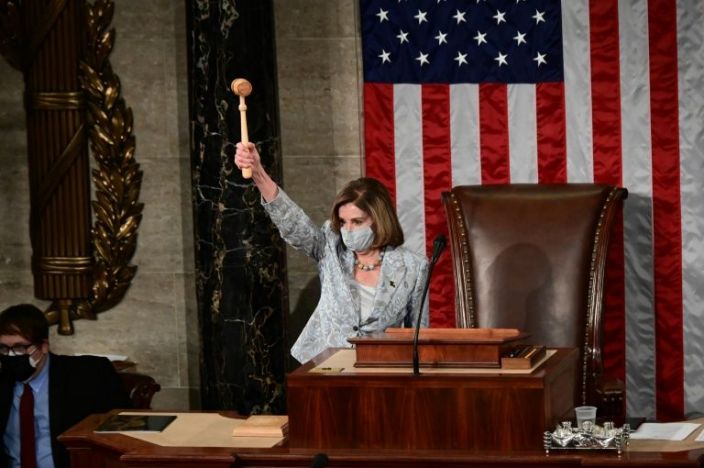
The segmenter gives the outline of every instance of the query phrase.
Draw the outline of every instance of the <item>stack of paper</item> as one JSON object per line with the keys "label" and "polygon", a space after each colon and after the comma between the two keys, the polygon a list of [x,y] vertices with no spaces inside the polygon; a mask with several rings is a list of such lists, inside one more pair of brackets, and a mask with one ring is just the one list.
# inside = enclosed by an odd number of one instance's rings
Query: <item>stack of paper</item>
{"label": "stack of paper", "polygon": [[254,415],[249,417],[243,422],[233,429],[233,437],[286,437],[288,432],[288,416],[268,415]]}
{"label": "stack of paper", "polygon": [[676,423],[644,423],[634,432],[630,434],[630,439],[651,439],[675,441],[681,441],[685,439],[695,430],[701,425],[694,423],[674,422]]}

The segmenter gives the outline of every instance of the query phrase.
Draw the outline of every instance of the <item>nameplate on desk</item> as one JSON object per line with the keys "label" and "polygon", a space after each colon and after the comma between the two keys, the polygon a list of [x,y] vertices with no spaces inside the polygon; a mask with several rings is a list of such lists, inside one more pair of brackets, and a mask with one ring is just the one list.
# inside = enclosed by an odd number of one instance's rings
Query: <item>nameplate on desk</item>
{"label": "nameplate on desk", "polygon": [[538,345],[519,345],[501,358],[501,369],[531,369],[546,356],[546,347]]}
{"label": "nameplate on desk", "polygon": [[344,367],[314,367],[308,372],[315,373],[340,373],[344,371]]}

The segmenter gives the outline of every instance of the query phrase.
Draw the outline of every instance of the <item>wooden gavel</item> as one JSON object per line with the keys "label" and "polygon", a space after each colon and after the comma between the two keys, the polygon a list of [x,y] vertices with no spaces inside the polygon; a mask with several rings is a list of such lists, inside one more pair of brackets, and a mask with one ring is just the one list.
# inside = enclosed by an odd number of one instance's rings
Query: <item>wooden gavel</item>
{"label": "wooden gavel", "polygon": [[[239,96],[239,106],[241,126],[241,140],[244,145],[249,143],[247,122],[246,113],[247,107],[245,101],[245,97],[250,95],[252,91],[252,86],[250,82],[243,78],[238,78],[232,81],[231,86],[233,93]],[[252,177],[252,168],[242,168],[242,177],[248,179]]]}

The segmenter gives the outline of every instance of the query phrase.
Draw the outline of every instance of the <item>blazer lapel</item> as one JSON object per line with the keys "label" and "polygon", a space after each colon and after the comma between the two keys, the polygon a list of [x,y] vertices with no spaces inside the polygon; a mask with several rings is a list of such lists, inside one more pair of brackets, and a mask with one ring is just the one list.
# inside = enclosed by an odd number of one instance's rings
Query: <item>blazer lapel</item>
{"label": "blazer lapel", "polygon": [[[0,378],[0,433],[4,433],[5,427],[6,427],[14,392],[14,381],[6,376],[2,376],[5,378]],[[0,466],[2,463],[2,457],[0,457]]]}
{"label": "blazer lapel", "polygon": [[342,242],[340,241],[338,235],[337,240],[331,239],[333,251],[337,251],[339,262],[335,262],[336,274],[335,276],[340,279],[339,283],[339,287],[342,293],[348,296],[349,302],[355,306],[355,309],[359,309],[359,295],[351,290],[349,282],[345,279],[349,278],[349,272],[352,272],[354,267],[354,255],[352,251],[342,247]]}
{"label": "blazer lapel", "polygon": [[394,298],[402,289],[402,283],[407,273],[407,270],[401,254],[395,248],[387,248],[381,268],[380,280],[377,289],[374,302],[374,309],[372,313],[372,317],[379,318],[389,314],[395,315],[394,311],[389,309],[394,302]]}

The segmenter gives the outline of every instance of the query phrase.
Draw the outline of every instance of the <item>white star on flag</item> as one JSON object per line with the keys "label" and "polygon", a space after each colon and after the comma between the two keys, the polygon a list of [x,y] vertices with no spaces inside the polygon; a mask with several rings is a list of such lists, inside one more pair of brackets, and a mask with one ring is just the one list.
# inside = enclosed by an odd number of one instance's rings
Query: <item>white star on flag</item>
{"label": "white star on flag", "polygon": [[425,53],[420,52],[418,57],[415,60],[419,61],[421,68],[424,64],[428,64],[430,63],[428,59],[428,54],[423,54]]}
{"label": "white star on flag", "polygon": [[486,38],[485,40],[486,34],[487,33],[482,33],[479,31],[477,31],[477,33],[475,37],[473,38],[477,41],[477,45],[479,45],[483,43],[487,43]]}
{"label": "white star on flag", "polygon": [[427,17],[427,13],[420,10],[418,10],[418,13],[413,17],[418,20],[418,23],[419,25],[424,22],[428,22]]}
{"label": "white star on flag", "polygon": [[447,38],[447,34],[442,32],[443,31],[439,31],[435,38],[438,42],[438,45],[440,45],[444,43],[447,43],[446,36]]}
{"label": "white star on flag", "polygon": [[452,60],[454,60],[458,62],[458,66],[460,66],[464,64],[468,64],[467,59],[466,61],[467,54],[463,54],[459,52],[458,52],[457,56]]}
{"label": "white star on flag", "polygon": [[396,36],[399,40],[401,44],[405,42],[409,42],[408,37],[408,32],[404,32],[403,30],[400,30],[399,34]]}
{"label": "white star on flag", "polygon": [[461,12],[458,10],[456,10],[456,14],[453,17],[457,22],[458,25],[461,22],[466,22],[465,16],[466,14],[466,12]]}
{"label": "white star on flag", "polygon": [[517,31],[517,35],[512,38],[517,41],[517,45],[519,45],[522,43],[527,43],[525,39],[526,34],[519,31]]}
{"label": "white star on flag", "polygon": [[492,17],[495,19],[496,19],[497,25],[503,22],[506,22],[505,17],[505,12],[500,12],[502,11],[497,10],[496,14]]}
{"label": "white star on flag", "polygon": [[388,15],[388,10],[384,10],[380,8],[379,12],[375,15],[379,17],[379,22],[381,23],[386,20],[387,21],[389,20]]}
{"label": "white star on flag", "polygon": [[390,57],[390,53],[384,50],[382,50],[382,53],[377,56],[380,57],[382,61],[382,63],[389,62],[391,62]]}
{"label": "white star on flag", "polygon": [[538,51],[536,56],[533,60],[537,62],[538,67],[542,64],[547,64],[546,58],[546,54],[542,54],[539,52]]}
{"label": "white star on flag", "polygon": [[541,22],[545,22],[544,15],[546,13],[536,10],[536,14],[531,17],[536,20],[536,24],[538,24]]}
{"label": "white star on flag", "polygon": [[506,61],[507,55],[508,54],[502,54],[500,51],[498,55],[498,56],[493,59],[496,61],[497,61],[499,66],[506,65],[507,65],[507,59]]}

